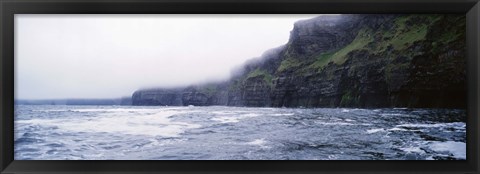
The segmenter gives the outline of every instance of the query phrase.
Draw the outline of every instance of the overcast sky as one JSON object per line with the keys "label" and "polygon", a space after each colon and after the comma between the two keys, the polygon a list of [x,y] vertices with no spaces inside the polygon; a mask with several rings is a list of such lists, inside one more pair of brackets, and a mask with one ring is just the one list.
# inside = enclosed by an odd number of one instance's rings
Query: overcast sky
{"label": "overcast sky", "polygon": [[100,98],[114,98],[131,95],[138,88],[177,86],[192,84],[205,81],[227,79],[232,68],[241,64],[247,60],[261,55],[264,51],[284,44],[288,41],[289,35],[295,21],[312,18],[319,15],[43,15],[15,14],[15,99]]}

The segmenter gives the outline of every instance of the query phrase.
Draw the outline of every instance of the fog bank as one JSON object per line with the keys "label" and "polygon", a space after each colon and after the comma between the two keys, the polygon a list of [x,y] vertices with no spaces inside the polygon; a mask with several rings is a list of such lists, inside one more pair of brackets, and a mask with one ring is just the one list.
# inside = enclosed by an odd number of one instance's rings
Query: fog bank
{"label": "fog bank", "polygon": [[271,48],[277,47],[287,42],[295,21],[312,18],[319,15],[64,15],[16,14],[15,22],[15,99],[98,98],[112,98],[131,95],[134,91],[140,88],[181,86],[208,81],[216,81],[228,79],[231,70],[251,58],[260,56],[263,52]]}

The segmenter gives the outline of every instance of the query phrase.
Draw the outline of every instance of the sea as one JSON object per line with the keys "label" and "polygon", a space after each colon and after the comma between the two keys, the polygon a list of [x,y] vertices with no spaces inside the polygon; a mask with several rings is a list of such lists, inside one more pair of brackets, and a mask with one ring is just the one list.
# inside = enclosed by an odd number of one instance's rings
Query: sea
{"label": "sea", "polygon": [[167,106],[82,106],[60,105],[15,105],[14,136],[14,160],[21,160],[466,160],[466,111],[458,109],[420,109],[398,108],[370,109],[344,108],[266,108],[215,106],[198,107],[194,106],[177,107]]}

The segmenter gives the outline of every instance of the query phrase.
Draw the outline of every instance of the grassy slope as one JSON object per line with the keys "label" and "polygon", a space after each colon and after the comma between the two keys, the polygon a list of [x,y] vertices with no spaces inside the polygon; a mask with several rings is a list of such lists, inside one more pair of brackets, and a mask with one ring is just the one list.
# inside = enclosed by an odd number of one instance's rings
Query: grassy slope
{"label": "grassy slope", "polygon": [[[362,50],[366,50],[375,55],[384,54],[387,50],[390,47],[398,51],[404,50],[413,44],[417,41],[425,40],[429,25],[440,19],[440,15],[410,15],[398,17],[394,22],[396,22],[392,28],[382,28],[383,26],[377,29],[365,27],[360,30],[356,37],[351,43],[340,49],[332,52],[320,53],[311,58],[316,60],[300,69],[299,70],[305,72],[309,69],[319,72],[327,65],[332,62],[338,65],[342,65],[349,58],[349,54],[355,51]],[[289,68],[298,67],[302,64],[292,57],[284,60],[279,68],[279,71],[283,71]],[[439,39],[439,41],[450,41],[456,36],[451,33],[445,33],[444,39]],[[414,21],[422,18],[423,21],[418,23]],[[378,39],[373,39],[378,37]]]}
{"label": "grassy slope", "polygon": [[[355,51],[366,50],[371,54],[386,58],[395,59],[395,56],[385,56],[389,50],[394,50],[396,55],[404,54],[413,54],[406,49],[419,41],[424,41],[428,32],[429,26],[443,18],[441,15],[406,15],[394,19],[393,27],[390,28],[382,26],[378,28],[371,28],[365,27],[361,29],[355,38],[351,43],[340,49],[328,52],[318,53],[311,57],[299,59],[287,53],[277,69],[277,73],[292,70],[298,75],[305,75],[306,72],[315,72],[319,73],[330,63],[341,65],[350,58],[349,54]],[[260,67],[248,73],[243,78],[239,79],[237,85],[242,83],[246,79],[264,74],[264,79],[269,85],[275,76],[266,72]],[[459,32],[445,32],[440,37],[435,39],[435,41],[430,43],[433,47],[440,42],[445,44],[454,40],[460,35]],[[385,71],[385,75],[388,81],[389,72],[396,69],[408,66],[410,64],[388,64]]]}
{"label": "grassy slope", "polygon": [[267,71],[263,70],[260,70],[262,69],[258,68],[253,71],[251,71],[248,75],[247,73],[247,78],[245,79],[261,76],[263,76],[263,80],[270,86],[272,86],[272,78],[273,78],[271,74],[270,75]]}

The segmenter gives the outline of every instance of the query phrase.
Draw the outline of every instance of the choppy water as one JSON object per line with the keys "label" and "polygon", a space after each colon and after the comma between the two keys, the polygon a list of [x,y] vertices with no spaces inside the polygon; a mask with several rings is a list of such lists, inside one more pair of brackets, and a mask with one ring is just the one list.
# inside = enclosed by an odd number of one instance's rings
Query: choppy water
{"label": "choppy water", "polygon": [[89,159],[121,160],[125,159],[142,160],[195,160],[199,159],[230,160],[258,159],[301,160],[425,160],[440,159],[466,159],[466,114],[464,110],[412,109],[301,109],[277,108],[253,108],[216,106],[210,107],[151,107],[117,106],[40,106],[17,105],[15,109],[15,160],[80,160]]}

